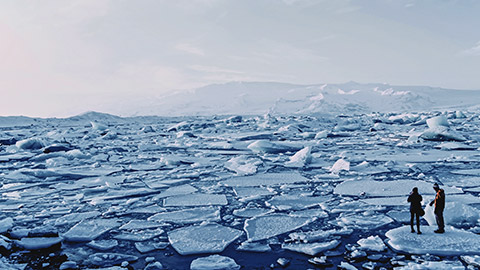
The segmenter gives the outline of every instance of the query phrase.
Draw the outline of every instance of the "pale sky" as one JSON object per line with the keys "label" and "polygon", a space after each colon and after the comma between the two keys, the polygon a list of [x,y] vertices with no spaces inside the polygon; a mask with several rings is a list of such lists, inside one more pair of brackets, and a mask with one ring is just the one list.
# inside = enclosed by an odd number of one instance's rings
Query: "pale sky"
{"label": "pale sky", "polygon": [[363,83],[374,82],[401,85],[425,85],[462,89],[480,89],[480,1],[473,0],[220,0],[4,0],[0,2],[0,115],[54,116],[65,117],[92,110],[108,112],[107,106],[119,106],[137,97],[159,96],[175,89],[189,89],[209,84],[233,81],[277,81],[303,84],[348,82],[352,80]]}

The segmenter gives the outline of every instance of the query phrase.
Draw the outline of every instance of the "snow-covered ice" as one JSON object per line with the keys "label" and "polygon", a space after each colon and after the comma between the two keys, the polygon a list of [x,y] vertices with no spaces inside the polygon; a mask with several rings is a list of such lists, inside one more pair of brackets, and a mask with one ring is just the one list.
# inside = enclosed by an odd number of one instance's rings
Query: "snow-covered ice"
{"label": "snow-covered ice", "polygon": [[209,255],[211,256],[198,258],[192,261],[190,268],[192,270],[236,270],[240,269],[240,266],[236,263],[234,259],[228,257],[217,255]]}
{"label": "snow-covered ice", "polygon": [[183,255],[221,252],[232,242],[242,235],[242,231],[217,224],[214,223],[210,224],[186,227],[181,228],[168,232],[168,237],[169,241],[173,247],[179,254]]}
{"label": "snow-covered ice", "polygon": [[295,217],[283,214],[269,214],[271,215],[260,216],[249,219],[245,221],[244,228],[247,234],[248,241],[256,241],[266,239],[285,233],[295,230],[304,226],[312,222],[317,218],[313,217]]}
{"label": "snow-covered ice", "polygon": [[480,246],[480,235],[448,226],[445,229],[445,233],[441,234],[437,234],[433,232],[437,227],[431,226],[422,226],[422,234],[420,235],[411,233],[409,225],[389,230],[385,235],[389,238],[387,244],[391,247],[396,250],[414,254],[429,254],[447,256],[474,254],[479,255],[480,251],[478,247]]}

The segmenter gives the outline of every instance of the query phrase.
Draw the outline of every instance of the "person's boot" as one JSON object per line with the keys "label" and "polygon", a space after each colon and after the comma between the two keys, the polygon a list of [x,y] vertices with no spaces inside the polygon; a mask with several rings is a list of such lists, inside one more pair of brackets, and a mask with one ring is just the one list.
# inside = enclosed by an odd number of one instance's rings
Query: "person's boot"
{"label": "person's boot", "polygon": [[433,232],[436,233],[441,234],[445,232],[443,229],[438,229]]}
{"label": "person's boot", "polygon": [[422,231],[421,233],[420,228],[421,227],[417,226],[417,234],[422,234]]}
{"label": "person's boot", "polygon": [[415,231],[413,227],[411,227],[411,233],[415,233]]}

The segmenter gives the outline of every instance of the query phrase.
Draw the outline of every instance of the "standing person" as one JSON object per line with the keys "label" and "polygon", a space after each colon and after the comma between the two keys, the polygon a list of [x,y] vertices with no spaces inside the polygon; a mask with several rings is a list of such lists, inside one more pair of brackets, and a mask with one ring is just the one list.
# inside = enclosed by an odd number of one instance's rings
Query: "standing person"
{"label": "standing person", "polygon": [[435,198],[430,204],[430,206],[435,205],[434,211],[435,217],[438,227],[439,228],[433,232],[438,233],[444,233],[444,227],[445,229],[443,213],[445,206],[445,194],[444,190],[439,187],[438,183],[433,184],[433,188],[436,192],[436,194]]}
{"label": "standing person", "polygon": [[410,221],[411,231],[413,233],[415,233],[414,226],[414,216],[416,216],[417,232],[417,234],[421,234],[420,227],[420,216],[424,214],[422,214],[423,210],[421,205],[422,197],[418,192],[418,188],[414,187],[407,200],[410,204],[410,209],[411,217]]}

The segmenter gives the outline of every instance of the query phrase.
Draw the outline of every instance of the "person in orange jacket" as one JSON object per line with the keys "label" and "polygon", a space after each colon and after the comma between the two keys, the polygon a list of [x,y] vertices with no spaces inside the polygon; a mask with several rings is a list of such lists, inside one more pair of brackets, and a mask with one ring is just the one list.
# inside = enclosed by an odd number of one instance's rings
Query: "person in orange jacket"
{"label": "person in orange jacket", "polygon": [[430,206],[435,205],[434,211],[435,217],[438,227],[439,228],[433,232],[437,233],[443,233],[445,232],[444,227],[445,229],[443,213],[445,206],[445,194],[444,190],[439,187],[438,183],[433,184],[433,188],[436,192],[436,194],[435,198],[430,204]]}

